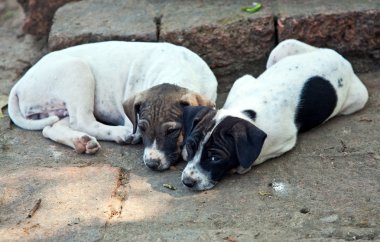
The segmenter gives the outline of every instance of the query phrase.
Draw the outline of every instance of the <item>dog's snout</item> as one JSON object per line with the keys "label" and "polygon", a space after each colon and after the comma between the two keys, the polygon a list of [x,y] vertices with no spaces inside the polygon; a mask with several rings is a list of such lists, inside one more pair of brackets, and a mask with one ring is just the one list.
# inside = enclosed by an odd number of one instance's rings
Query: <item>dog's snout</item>
{"label": "dog's snout", "polygon": [[160,167],[161,161],[158,159],[150,159],[145,161],[147,167],[149,167],[151,169],[156,170]]}
{"label": "dog's snout", "polygon": [[187,186],[188,187],[192,188],[196,183],[196,180],[190,177],[187,177],[182,180],[183,184]]}

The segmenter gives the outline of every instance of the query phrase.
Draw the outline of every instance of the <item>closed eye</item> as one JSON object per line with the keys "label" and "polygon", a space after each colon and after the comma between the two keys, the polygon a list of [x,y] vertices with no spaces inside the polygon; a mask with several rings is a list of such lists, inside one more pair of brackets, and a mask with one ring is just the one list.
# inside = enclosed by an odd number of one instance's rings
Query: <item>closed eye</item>
{"label": "closed eye", "polygon": [[147,130],[146,129],[144,126],[139,126],[140,131],[143,133]]}
{"label": "closed eye", "polygon": [[166,130],[166,134],[167,136],[169,135],[173,136],[175,135],[179,135],[179,133],[180,129],[178,128],[170,128]]}
{"label": "closed eye", "polygon": [[140,122],[139,121],[138,126],[140,130],[140,132],[144,133],[147,129],[147,127],[146,122]]}

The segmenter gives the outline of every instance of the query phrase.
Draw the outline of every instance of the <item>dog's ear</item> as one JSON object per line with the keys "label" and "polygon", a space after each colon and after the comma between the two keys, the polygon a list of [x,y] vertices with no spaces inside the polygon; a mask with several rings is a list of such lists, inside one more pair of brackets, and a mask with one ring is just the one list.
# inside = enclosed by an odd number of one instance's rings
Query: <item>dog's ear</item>
{"label": "dog's ear", "polygon": [[211,121],[215,115],[217,111],[212,108],[203,106],[184,106],[183,118],[184,142],[185,147],[182,152],[183,157],[186,161],[189,159],[193,158],[196,151],[200,142],[207,130],[214,126],[215,122]]}
{"label": "dog's ear", "polygon": [[184,106],[183,116],[183,120],[185,136],[190,134],[191,132],[203,117],[204,116],[206,115],[209,110],[212,110],[208,107],[202,106],[186,106],[185,108]]}
{"label": "dog's ear", "polygon": [[230,133],[234,140],[235,146],[235,150],[238,161],[242,167],[246,169],[252,166],[253,162],[257,159],[262,149],[265,140],[267,136],[267,134],[261,130],[251,123],[245,120],[233,117],[228,117],[236,119],[233,125],[230,130]]}
{"label": "dog's ear", "polygon": [[215,108],[215,102],[214,102],[210,100],[206,97],[194,92],[188,92],[182,96],[180,100],[180,104],[184,106],[205,106],[213,108]]}
{"label": "dog's ear", "polygon": [[132,123],[133,125],[133,133],[136,133],[138,120],[138,116],[140,109],[140,108],[142,101],[142,95],[140,94],[138,94],[126,100],[123,104],[124,111],[127,116]]}

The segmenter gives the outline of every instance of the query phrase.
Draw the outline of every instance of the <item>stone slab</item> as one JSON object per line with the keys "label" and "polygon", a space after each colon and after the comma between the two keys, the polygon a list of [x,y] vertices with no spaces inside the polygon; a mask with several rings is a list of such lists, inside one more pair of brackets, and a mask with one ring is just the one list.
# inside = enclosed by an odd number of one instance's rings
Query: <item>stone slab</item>
{"label": "stone slab", "polygon": [[277,18],[278,42],[290,38],[295,38],[315,46],[331,48],[336,50],[351,61],[356,72],[366,72],[378,68],[380,64],[380,1],[365,0],[361,1],[350,0],[344,1],[313,1],[307,2],[299,0],[291,1],[279,1],[277,7],[278,11]]}
{"label": "stone slab", "polygon": [[[142,161],[143,145],[125,146],[109,142],[101,142],[102,148],[95,156],[79,155],[70,148],[51,141],[43,137],[40,131],[28,131],[10,125],[9,117],[0,118],[0,177],[10,178],[11,174],[24,174],[25,169],[38,174],[39,169],[45,167],[47,172],[64,167],[83,167],[105,164],[125,170],[131,176],[127,183],[121,182],[120,177],[117,183],[128,188],[122,212],[107,221],[100,241],[282,241],[325,241],[380,241],[380,182],[379,178],[380,164],[380,121],[380,71],[358,75],[368,87],[370,94],[369,102],[363,110],[353,115],[337,117],[319,127],[301,135],[295,149],[280,157],[266,162],[244,175],[232,175],[227,177],[212,190],[200,193],[190,191],[180,183],[181,172],[185,164],[181,162],[169,171],[155,172],[146,168]],[[0,26],[1,50],[1,63],[0,82],[0,92],[7,94],[14,82],[8,81],[8,73],[17,76],[14,72],[21,68],[19,59],[33,63],[36,58],[42,56],[41,47],[23,38],[16,38],[17,33],[11,34],[21,26],[10,24],[18,14],[14,14],[5,24]],[[64,237],[53,238],[48,236],[28,239],[31,241],[52,241],[56,240],[77,241],[91,241],[98,236],[102,223],[96,223],[91,227],[80,219],[69,220],[78,228],[83,225],[82,231],[93,231],[92,237],[75,231],[71,231],[74,238]],[[9,220],[8,206],[0,201],[0,233],[9,225],[17,224],[18,220]],[[19,223],[24,226],[18,231],[24,233],[23,229],[33,235],[40,225]],[[98,186],[103,186],[102,173],[97,173],[88,179]],[[39,197],[38,194],[24,205],[25,212],[29,211]],[[163,182],[176,186],[176,191],[163,187]],[[42,199],[41,207],[32,218],[45,210]],[[115,195],[122,198],[124,195],[117,188]],[[113,198],[110,204],[115,208],[118,201]],[[20,190],[27,190],[28,186],[24,189],[20,183]],[[0,196],[5,202],[1,189]],[[22,220],[25,214],[19,213]],[[243,75],[245,71],[236,74]]]}
{"label": "stone slab", "polygon": [[167,5],[163,11],[162,24],[160,34],[160,41],[164,41],[173,43],[187,47],[200,55],[210,66],[218,77],[224,76],[242,69],[249,66],[252,72],[257,74],[263,69],[263,65],[259,67],[260,71],[251,63],[264,59],[268,56],[270,51],[275,45],[274,19],[272,14],[271,1],[262,1],[264,7],[259,12],[252,14],[241,11],[241,7],[251,5],[252,1],[236,1],[232,2],[218,1],[204,2],[200,1],[192,1],[184,8],[178,8],[178,5]]}
{"label": "stone slab", "polygon": [[[0,235],[0,241],[32,241],[36,240],[85,241],[94,241],[102,238],[104,231],[105,225],[111,215],[110,206],[114,205],[113,192],[117,189],[120,169],[105,165],[104,166],[72,167],[49,168],[43,167],[36,167],[14,171],[0,178]],[[41,199],[40,205],[31,218],[26,218],[39,199]]]}
{"label": "stone slab", "polygon": [[47,49],[45,48],[46,42],[46,38],[41,38],[37,39],[29,35],[22,35],[21,28],[25,16],[19,4],[13,0],[6,0],[4,1],[0,1],[0,55],[0,95],[8,95],[16,80],[38,60]]}
{"label": "stone slab", "polygon": [[24,19],[22,28],[24,32],[30,34],[38,36],[43,36],[49,34],[53,18],[56,10],[63,5],[68,2],[75,1],[80,1],[78,0],[46,0],[42,1],[36,0],[17,0],[18,2],[23,8],[26,15],[25,19]]}
{"label": "stone slab", "polygon": [[60,49],[79,44],[111,40],[140,41],[156,41],[156,25],[154,21],[155,12],[151,8],[147,7],[145,1],[132,0],[130,1],[116,0],[111,2],[106,0],[95,0],[93,1],[84,1],[69,3],[62,7],[56,12],[51,30],[49,35],[48,44],[50,50]]}
{"label": "stone slab", "polygon": [[166,1],[138,0],[125,1],[121,0],[116,0],[111,3],[105,0],[84,1],[66,4],[57,11],[48,42],[50,50],[60,49],[77,44],[110,40],[145,41],[163,41],[185,46],[201,56],[213,70],[219,80],[219,87],[218,92],[223,95],[228,92],[234,80],[239,77],[237,73],[243,72],[258,76],[265,68],[265,63],[270,51],[279,41],[289,38],[295,38],[316,46],[332,48],[337,50],[352,62],[355,72],[365,72],[373,70],[380,66],[380,2],[368,0],[360,1],[348,0],[343,2],[322,0],[307,2],[299,0],[285,1],[277,1],[269,0],[261,1],[263,8],[252,15],[241,11],[241,6],[249,6],[253,2],[246,0],[241,0],[232,2],[220,1],[187,1],[185,5],[181,0]]}
{"label": "stone slab", "polygon": [[201,56],[211,67],[219,79],[219,92],[225,92],[229,90],[230,78],[226,76],[240,70],[249,69],[249,73],[259,74],[264,67],[264,60],[275,45],[274,30],[274,25],[271,7],[271,1],[264,1],[264,8],[255,14],[246,13],[241,11],[241,6],[249,6],[253,2],[242,0],[227,4],[222,1],[188,1],[185,5],[181,0],[171,1],[128,1],[116,0],[111,4],[107,1],[98,0],[90,2],[84,1],[67,4],[57,11],[48,42],[51,50],[59,49],[78,44],[91,42],[111,40],[148,41],[163,41],[185,46]]}

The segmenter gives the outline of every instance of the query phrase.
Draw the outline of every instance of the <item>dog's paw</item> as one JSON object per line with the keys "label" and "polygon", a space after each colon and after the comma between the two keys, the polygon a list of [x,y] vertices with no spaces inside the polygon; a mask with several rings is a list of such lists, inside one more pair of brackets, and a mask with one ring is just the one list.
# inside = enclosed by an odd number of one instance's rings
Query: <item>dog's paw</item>
{"label": "dog's paw", "polygon": [[86,135],[84,135],[80,137],[75,139],[74,140],[75,151],[78,153],[94,154],[95,153],[99,150],[101,146],[100,145],[97,141],[96,138]]}
{"label": "dog's paw", "polygon": [[136,134],[133,136],[133,140],[132,138],[131,144],[138,144],[142,142],[142,135],[140,134]]}
{"label": "dog's paw", "polygon": [[128,135],[125,141],[125,144],[137,144],[141,142],[142,140],[142,135],[140,134],[131,134],[129,135]]}

